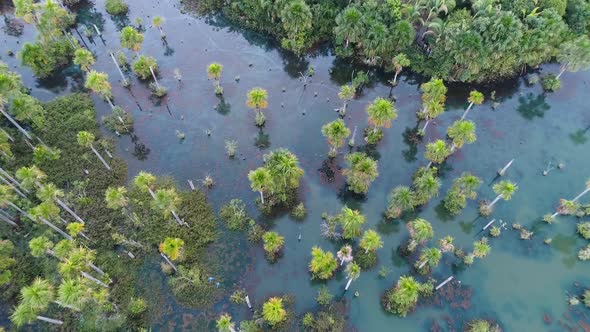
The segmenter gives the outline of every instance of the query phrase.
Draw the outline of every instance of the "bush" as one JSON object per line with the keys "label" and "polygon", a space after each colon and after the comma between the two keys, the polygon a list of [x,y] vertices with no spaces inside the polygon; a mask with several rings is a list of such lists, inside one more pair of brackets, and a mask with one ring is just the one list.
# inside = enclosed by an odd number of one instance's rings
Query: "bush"
{"label": "bush", "polygon": [[45,78],[56,72],[56,71],[70,62],[73,57],[75,50],[67,39],[63,36],[51,40],[44,44],[40,42],[33,43],[25,43],[21,51],[18,55],[21,61],[21,64],[30,67],[36,77],[41,78]]}
{"label": "bush", "polygon": [[147,304],[145,300],[141,298],[132,298],[128,304],[128,308],[129,312],[133,315],[138,315],[144,312],[147,308]]}
{"label": "bush", "polygon": [[554,75],[552,74],[548,74],[543,77],[542,82],[542,86],[545,92],[552,92],[556,91],[560,89],[561,84],[560,80]]}
{"label": "bush", "polygon": [[121,134],[128,134],[133,131],[133,127],[134,121],[133,117],[130,113],[126,112],[119,106],[115,106],[113,110],[111,115],[102,117],[102,121],[107,128],[112,131]]}
{"label": "bush", "polygon": [[363,250],[358,250],[355,256],[354,255],[354,260],[363,270],[367,270],[373,267],[377,264],[377,254],[373,251],[366,252]]}
{"label": "bush", "polygon": [[590,222],[583,222],[577,224],[577,232],[585,239],[590,239]]}
{"label": "bush", "polygon": [[156,59],[152,57],[146,56],[141,55],[137,61],[133,64],[132,69],[135,74],[142,80],[146,80],[152,76],[150,69],[150,66],[156,75],[158,68]]}
{"label": "bush", "polygon": [[226,222],[228,228],[232,230],[241,230],[245,228],[250,218],[248,216],[246,212],[246,206],[241,199],[232,199],[229,203],[221,207],[220,213],[220,217]]}
{"label": "bush", "polygon": [[302,202],[295,206],[291,212],[291,216],[296,219],[300,220],[304,219],[304,218],[306,214],[306,210],[304,205]]}
{"label": "bush", "polygon": [[316,300],[320,305],[324,306],[328,306],[332,301],[334,297],[334,295],[330,293],[330,292],[326,285],[323,285],[318,291],[317,293]]}
{"label": "bush", "polygon": [[501,330],[499,326],[498,325],[483,319],[476,319],[468,322],[464,330],[467,332],[501,332]]}
{"label": "bush", "polygon": [[128,12],[128,5],[122,0],[106,0],[105,4],[105,8],[107,12],[111,15],[119,15],[124,14]]}

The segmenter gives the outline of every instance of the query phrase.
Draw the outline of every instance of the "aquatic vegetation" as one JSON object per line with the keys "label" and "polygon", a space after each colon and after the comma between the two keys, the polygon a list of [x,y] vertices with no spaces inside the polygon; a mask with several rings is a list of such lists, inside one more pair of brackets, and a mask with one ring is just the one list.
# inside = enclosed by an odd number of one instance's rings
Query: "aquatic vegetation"
{"label": "aquatic vegetation", "polygon": [[329,289],[324,285],[320,287],[317,293],[316,299],[317,303],[323,306],[328,306],[332,301],[334,297],[334,295],[330,293]]}
{"label": "aquatic vegetation", "polygon": [[312,274],[312,278],[324,279],[324,280],[332,278],[334,272],[337,268],[338,264],[332,253],[328,251],[323,251],[320,247],[314,246],[311,252],[312,258],[309,264],[309,269]]}
{"label": "aquatic vegetation", "polygon": [[500,332],[502,331],[498,325],[492,322],[486,320],[480,319],[476,319],[471,321],[467,322],[466,326],[464,330],[467,332]]}
{"label": "aquatic vegetation", "polygon": [[376,250],[381,248],[383,247],[383,243],[380,236],[376,231],[372,230],[366,230],[363,235],[359,243],[359,247],[365,250],[365,253],[371,252],[375,252]]}
{"label": "aquatic vegetation", "polygon": [[145,300],[141,298],[132,298],[128,304],[128,308],[129,312],[133,315],[138,315],[144,312],[148,308],[147,304]]}
{"label": "aquatic vegetation", "polygon": [[585,239],[590,239],[590,222],[580,222],[582,223],[578,223],[576,227],[577,229],[578,234],[579,234]]}
{"label": "aquatic vegetation", "polygon": [[242,200],[238,199],[232,199],[230,202],[221,207],[219,214],[222,220],[226,222],[229,229],[234,230],[243,230],[247,226],[250,219],[246,211],[246,205]]}
{"label": "aquatic vegetation", "polygon": [[155,58],[141,55],[133,64],[132,67],[133,72],[137,75],[139,79],[145,80],[152,76],[152,70],[155,74],[158,70],[158,66]]}
{"label": "aquatic vegetation", "polygon": [[220,315],[216,322],[216,326],[219,332],[226,332],[235,331],[234,329],[235,325],[232,321],[232,316],[226,313]]}
{"label": "aquatic vegetation", "polygon": [[467,199],[475,200],[477,197],[477,190],[483,181],[470,173],[465,172],[458,178],[454,180],[451,187],[443,200],[443,205],[448,212],[454,215],[458,214],[466,207]]}
{"label": "aquatic vegetation", "polygon": [[227,154],[229,158],[234,158],[237,151],[237,149],[238,145],[236,140],[225,140],[225,144],[226,154]]}
{"label": "aquatic vegetation", "polygon": [[348,185],[348,189],[357,194],[367,194],[370,185],[377,177],[379,175],[377,167],[377,162],[362,152],[356,152],[349,155],[347,155],[345,159],[348,165],[348,168],[343,170],[343,173],[347,180]]}
{"label": "aquatic vegetation", "polygon": [[578,254],[578,258],[583,261],[590,260],[590,244],[585,247],[579,250]]}
{"label": "aquatic vegetation", "polygon": [[345,239],[353,239],[361,235],[362,230],[362,226],[366,220],[364,216],[357,210],[353,210],[345,206],[341,209],[341,213],[336,216],[338,220],[342,227],[343,231],[342,237]]}
{"label": "aquatic vegetation", "polygon": [[269,231],[262,235],[263,246],[267,257],[269,261],[274,262],[278,257],[283,246],[284,242],[284,237],[275,232]]}
{"label": "aquatic vegetation", "polygon": [[111,15],[120,15],[124,14],[128,12],[128,5],[123,1],[125,0],[106,0],[105,3],[105,10]]}
{"label": "aquatic vegetation", "polygon": [[544,90],[544,91],[549,92],[554,92],[560,89],[561,85],[561,81],[558,79],[556,75],[552,74],[548,74],[544,76],[543,77],[541,83]]}
{"label": "aquatic vegetation", "polygon": [[293,218],[300,220],[304,219],[305,217],[307,212],[305,207],[303,203],[301,201],[300,203],[296,205],[293,209],[290,214]]}
{"label": "aquatic vegetation", "polygon": [[209,79],[213,79],[214,81],[215,93],[217,95],[222,95],[223,93],[223,89],[220,84],[221,75],[223,68],[222,64],[216,63],[211,63],[207,68],[207,74]]}
{"label": "aquatic vegetation", "polygon": [[439,190],[441,184],[440,180],[436,177],[437,169],[436,167],[421,167],[414,175],[413,180],[413,184],[415,196],[414,197],[416,205],[421,205],[425,204],[432,198],[438,196]]}
{"label": "aquatic vegetation", "polygon": [[426,219],[418,218],[413,220],[407,224],[408,231],[410,235],[410,240],[407,245],[407,250],[411,252],[414,251],[418,244],[422,244],[434,237],[434,232],[430,223]]}

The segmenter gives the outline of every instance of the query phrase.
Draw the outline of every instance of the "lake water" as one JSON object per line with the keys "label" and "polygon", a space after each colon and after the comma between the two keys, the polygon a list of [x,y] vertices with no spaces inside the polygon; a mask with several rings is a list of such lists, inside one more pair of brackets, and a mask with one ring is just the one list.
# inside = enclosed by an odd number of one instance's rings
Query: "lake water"
{"label": "lake water", "polygon": [[[96,0],[93,8],[89,3],[77,8],[81,24],[96,23],[102,31],[105,44],[95,37],[94,44],[83,38],[98,58],[94,68],[109,74],[116,104],[133,113],[138,143],[128,137],[117,138],[118,154],[129,163],[129,178],[141,170],[174,177],[181,187],[188,189],[187,179],[197,182],[208,174],[215,178],[216,186],[207,193],[215,209],[235,197],[247,202],[251,215],[286,237],[283,257],[276,264],[268,264],[261,247],[248,248],[244,235],[227,234],[227,250],[246,250],[232,260],[234,275],[221,276],[228,288],[234,280],[247,289],[253,302],[259,304],[271,295],[293,294],[297,314],[316,309],[315,295],[322,283],[311,281],[307,269],[312,245],[335,251],[341,246],[320,236],[321,212],[336,214],[344,204],[360,210],[368,218],[364,228],[376,228],[384,239],[384,247],[378,251],[378,266],[361,274],[344,296],[348,302],[350,327],[362,331],[426,331],[437,326],[444,331],[461,330],[464,320],[480,317],[498,320],[506,331],[563,331],[590,323],[588,308],[567,306],[567,294],[581,294],[582,288],[574,286],[575,281],[590,288],[590,264],[577,260],[577,252],[587,242],[575,234],[576,217],[559,217],[560,222],[549,226],[540,220],[545,213],[553,212],[560,197],[571,198],[583,190],[590,173],[590,103],[590,72],[564,74],[560,91],[545,96],[539,84],[529,87],[522,78],[478,88],[486,93],[486,103],[473,109],[468,117],[477,123],[477,141],[454,154],[443,166],[441,196],[424,206],[417,214],[433,223],[435,240],[449,234],[454,237],[456,245],[469,251],[481,227],[492,218],[520,224],[535,231],[531,241],[520,240],[517,232],[507,228],[498,239],[491,239],[492,254],[467,269],[457,271],[451,266],[455,258],[446,255],[432,275],[440,282],[453,273],[462,286],[454,285],[454,296],[439,296],[404,319],[384,313],[379,300],[383,292],[412,268],[397,253],[397,247],[409,237],[403,222],[383,220],[389,190],[398,185],[410,185],[412,172],[426,163],[423,143],[445,136],[446,128],[462,114],[470,87],[450,85],[446,110],[430,127],[422,142],[412,146],[404,137],[404,131],[416,127],[416,111],[420,106],[419,77],[402,75],[400,84],[393,90],[399,115],[373,153],[378,157],[379,176],[363,200],[346,193],[340,169],[344,162],[341,154],[331,165],[327,161],[328,146],[319,128],[338,117],[334,109],[342,105],[337,96],[340,85],[349,83],[353,70],[361,70],[321,49],[301,60],[283,53],[263,36],[228,25],[222,18],[201,19],[182,13],[177,2],[130,1],[130,22],[141,16],[146,27],[142,54],[156,57],[160,68],[160,81],[170,92],[158,105],[151,102],[147,85],[132,79],[131,93],[116,83],[119,76],[107,52],[119,49],[118,30],[125,24],[105,13],[103,0]],[[258,194],[250,190],[247,173],[262,164],[262,155],[283,146],[297,155],[305,172],[299,192],[308,212],[304,221],[295,221],[285,214],[269,219],[260,215],[253,203]],[[505,177],[517,183],[520,188],[511,200],[497,203],[493,216],[477,219],[477,203],[472,201],[460,216],[448,219],[436,208],[455,177],[468,170],[485,180],[478,197],[491,199],[495,196],[490,185],[498,170],[512,158],[517,159]],[[76,68],[66,69],[60,77],[43,82],[35,80],[28,68],[17,68],[33,95],[44,101],[81,88],[84,78]],[[154,330],[205,330],[196,310],[177,305],[165,288],[158,291],[167,308],[155,318]],[[388,97],[390,89],[381,73],[372,72],[372,82],[349,106],[345,120],[350,129],[358,125],[357,142],[362,142],[361,134],[367,123],[365,107],[378,96]],[[257,85],[268,90],[267,125],[260,131],[254,124],[254,113],[245,106],[246,92]],[[2,32],[2,59],[12,67],[18,65],[16,58],[5,55],[8,49],[18,51],[24,40],[34,39],[35,29],[27,25],[20,39]],[[205,68],[213,61],[224,65],[221,83],[224,89],[224,104],[215,96]],[[229,311],[237,321],[250,317],[246,307],[223,303],[215,308]],[[165,287],[163,274],[147,266],[145,285]],[[163,47],[157,29],[149,24],[154,15],[162,16],[169,46]],[[340,297],[346,281],[341,272],[326,285]],[[232,161],[226,157],[224,143],[227,138],[238,141],[238,154]],[[310,66],[316,71],[305,88],[298,76]],[[566,168],[541,175],[549,163],[565,163]],[[106,103],[95,97],[99,117],[111,111]],[[138,158],[134,153],[139,143],[150,149],[147,158]],[[173,75],[175,67],[182,71],[183,83],[179,85]],[[392,271],[383,279],[377,277],[380,265]],[[557,72],[557,65],[546,65],[539,72]],[[495,90],[497,106],[494,110],[489,94]],[[186,139],[180,142],[175,131],[185,132]],[[545,237],[554,238],[551,247],[542,243]]]}

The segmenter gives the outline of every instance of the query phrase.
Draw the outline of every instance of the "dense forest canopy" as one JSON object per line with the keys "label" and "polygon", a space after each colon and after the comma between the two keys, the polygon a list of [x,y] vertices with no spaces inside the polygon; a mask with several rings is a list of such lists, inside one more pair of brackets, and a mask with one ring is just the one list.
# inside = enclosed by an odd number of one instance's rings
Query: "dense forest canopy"
{"label": "dense forest canopy", "polygon": [[495,80],[511,76],[557,58],[564,44],[584,35],[586,41],[585,50],[590,51],[588,36],[590,32],[590,0],[371,0],[367,1],[319,0],[233,0],[229,1],[206,0],[199,3],[200,10],[204,12],[222,11],[227,17],[243,26],[272,35],[286,48],[300,55],[322,42],[332,42],[338,57],[353,58],[369,65],[379,66],[392,71],[396,68],[393,58],[400,53],[406,54],[409,59],[411,69],[422,74],[439,77],[447,81],[476,82]]}

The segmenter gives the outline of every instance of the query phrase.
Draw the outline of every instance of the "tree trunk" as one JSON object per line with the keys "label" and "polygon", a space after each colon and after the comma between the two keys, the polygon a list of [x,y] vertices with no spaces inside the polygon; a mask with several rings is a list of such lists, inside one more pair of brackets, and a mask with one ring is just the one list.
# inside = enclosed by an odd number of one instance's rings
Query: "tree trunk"
{"label": "tree trunk", "polygon": [[499,195],[488,205],[488,209],[489,207],[490,209],[500,200],[502,196],[500,195]]}
{"label": "tree trunk", "polygon": [[263,191],[259,191],[261,199],[261,202],[264,206],[264,198]]}
{"label": "tree trunk", "polygon": [[559,79],[563,73],[564,73],[566,69],[565,65],[562,65],[560,71],[556,77],[556,79]]}
{"label": "tree trunk", "polygon": [[38,316],[40,315],[36,316],[37,319],[42,321],[47,322],[52,324],[61,325],[63,324],[63,321],[55,319],[49,318],[42,316]]}
{"label": "tree trunk", "polygon": [[431,160],[426,167],[428,169],[432,166],[433,162]]}
{"label": "tree trunk", "polygon": [[0,107],[0,113],[2,113],[21,133],[30,140],[32,140],[32,139],[28,132],[24,129],[5,111],[3,107]]}
{"label": "tree trunk", "polygon": [[102,276],[106,273],[92,263],[90,262],[88,262],[87,265],[88,266],[98,273]]}
{"label": "tree trunk", "polygon": [[393,84],[393,86],[397,85],[397,78],[399,73],[400,72],[396,70],[394,77]]}
{"label": "tree trunk", "polygon": [[182,226],[183,224],[183,222],[179,217],[175,211],[171,211],[171,212],[173,215],[178,224]]}
{"label": "tree trunk", "polygon": [[590,188],[588,188],[586,189],[573,199],[572,201],[575,202],[578,200],[587,193],[590,192]]}
{"label": "tree trunk", "polygon": [[148,187],[148,191],[153,199],[157,198],[155,197],[155,193],[153,191],[150,187]]}
{"label": "tree trunk", "polygon": [[13,221],[7,217],[3,216],[5,215],[0,214],[0,219],[1,219],[13,227],[17,227],[17,224]]}
{"label": "tree trunk", "polygon": [[111,100],[108,96],[104,96],[104,97],[107,101],[111,108],[111,109],[115,109],[113,108],[115,107]]}
{"label": "tree trunk", "polygon": [[86,278],[92,281],[105,288],[108,288],[108,285],[107,285],[101,281],[95,278],[89,274],[85,272],[81,271],[81,275]]}
{"label": "tree trunk", "polygon": [[14,142],[15,141],[13,137],[7,132],[4,129],[0,128],[0,132],[1,132],[12,142]]}
{"label": "tree trunk", "polygon": [[22,214],[32,221],[35,222],[35,219],[27,213],[21,209],[13,203],[9,201],[7,201],[8,204]]}
{"label": "tree trunk", "polygon": [[158,81],[152,67],[150,65],[149,69],[150,67],[150,71],[153,77],[155,83],[158,89],[160,88]]}
{"label": "tree trunk", "polygon": [[106,168],[107,170],[111,171],[111,169],[110,167],[100,154],[94,147],[92,144],[90,146],[92,150],[95,154],[100,160]]}
{"label": "tree trunk", "polygon": [[498,174],[501,176],[503,176],[507,170],[512,164],[514,161],[514,159],[513,159],[507,163],[499,172],[498,170]]}
{"label": "tree trunk", "polygon": [[28,191],[23,188],[22,187],[20,183],[15,179],[6,171],[0,167],[0,173],[8,179],[13,183],[18,186],[22,189],[23,189],[23,191],[28,193]]}
{"label": "tree trunk", "polygon": [[439,289],[449,282],[455,277],[453,276],[451,276],[448,278],[440,284],[437,286],[436,286],[435,290],[438,290]]}
{"label": "tree trunk", "polygon": [[168,258],[165,254],[161,253],[160,253],[161,255],[166,261],[174,270],[175,271],[177,272],[177,268],[176,267]]}
{"label": "tree trunk", "polygon": [[425,131],[428,126],[430,122],[430,120],[427,120],[424,126],[421,131],[424,133],[425,133]]}
{"label": "tree trunk", "polygon": [[83,224],[85,224],[84,220],[83,220],[72,210],[62,201],[58,198],[55,199],[59,206],[60,205],[65,210],[79,222]]}
{"label": "tree trunk", "polygon": [[50,222],[45,219],[46,218],[39,217],[40,220],[45,224],[51,228],[70,241],[73,240],[72,236],[64,232],[56,226],[54,225]]}
{"label": "tree trunk", "polygon": [[349,278],[345,288],[345,291],[347,291],[353,279],[351,278]]}
{"label": "tree trunk", "polygon": [[5,177],[0,176],[0,180],[3,182],[11,188],[21,196],[21,197],[26,199],[27,198],[26,195],[25,195],[11,183],[7,180],[3,178]]}
{"label": "tree trunk", "polygon": [[123,84],[126,85],[127,81],[127,80],[120,67],[120,66],[113,53],[111,51],[110,55],[117,68],[118,71],[123,81]]}
{"label": "tree trunk", "polygon": [[473,105],[473,103],[470,103],[468,107],[464,112],[461,118],[461,120],[464,120],[468,113],[472,107]]}

